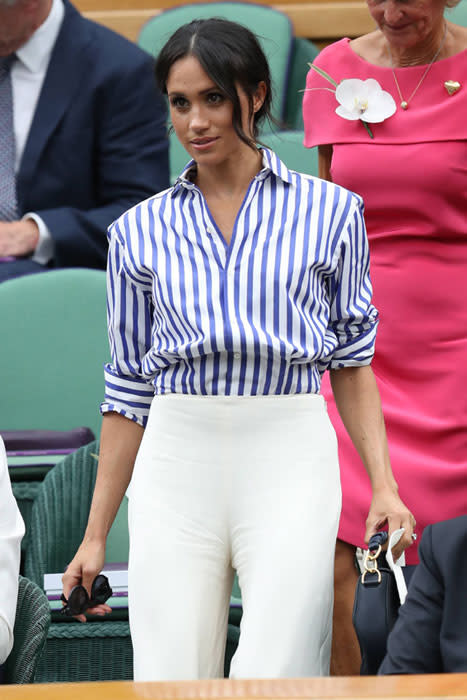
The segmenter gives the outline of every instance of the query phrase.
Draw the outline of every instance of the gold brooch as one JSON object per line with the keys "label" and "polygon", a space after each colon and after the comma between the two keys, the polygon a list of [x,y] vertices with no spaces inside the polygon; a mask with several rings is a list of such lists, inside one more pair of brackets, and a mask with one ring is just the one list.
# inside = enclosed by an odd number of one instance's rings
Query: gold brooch
{"label": "gold brooch", "polygon": [[450,96],[451,96],[461,89],[461,84],[457,81],[452,80],[448,80],[444,82],[444,86]]}

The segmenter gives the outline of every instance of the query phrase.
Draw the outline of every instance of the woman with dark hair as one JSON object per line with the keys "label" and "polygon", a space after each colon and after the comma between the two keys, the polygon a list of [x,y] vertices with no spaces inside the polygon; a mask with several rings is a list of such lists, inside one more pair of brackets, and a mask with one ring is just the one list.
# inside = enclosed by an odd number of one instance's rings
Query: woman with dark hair
{"label": "woman with dark hair", "polygon": [[[259,122],[269,116],[271,89],[268,64],[253,33],[240,25],[219,19],[197,20],[179,29],[161,50],[156,70],[160,86],[168,95],[172,124],[181,143],[193,157],[173,187],[132,208],[109,228],[108,305],[112,363],[106,367],[106,394],[98,475],[85,539],[63,577],[65,597],[81,581],[87,589],[104,564],[105,538],[131,476],[129,518],[130,536],[129,597],[136,680],[215,677],[222,674],[229,601],[235,568],[244,601],[240,643],[231,665],[232,677],[318,676],[328,672],[331,635],[333,550],[341,505],[336,442],[319,389],[323,370],[331,369],[337,402],[375,488],[367,535],[387,520],[391,529],[405,527],[400,551],[411,541],[412,517],[398,497],[388,458],[378,394],[370,368],[377,320],[371,297],[361,199],[340,187],[288,170],[270,150],[255,145]],[[94,608],[103,615],[108,606]]]}

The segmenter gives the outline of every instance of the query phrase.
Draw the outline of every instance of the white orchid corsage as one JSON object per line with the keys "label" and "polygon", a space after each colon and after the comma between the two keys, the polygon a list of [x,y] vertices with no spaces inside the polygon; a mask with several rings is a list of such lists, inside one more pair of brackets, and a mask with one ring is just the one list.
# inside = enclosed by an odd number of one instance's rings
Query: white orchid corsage
{"label": "white orchid corsage", "polygon": [[371,138],[374,138],[368,123],[381,123],[396,112],[396,104],[391,94],[383,90],[377,80],[373,79],[362,80],[358,79],[345,79],[338,83],[322,69],[311,63],[308,65],[329,82],[335,86],[335,90],[328,88],[310,88],[314,89],[327,89],[334,93],[339,104],[335,111],[341,117],[348,120],[360,120],[367,130]]}

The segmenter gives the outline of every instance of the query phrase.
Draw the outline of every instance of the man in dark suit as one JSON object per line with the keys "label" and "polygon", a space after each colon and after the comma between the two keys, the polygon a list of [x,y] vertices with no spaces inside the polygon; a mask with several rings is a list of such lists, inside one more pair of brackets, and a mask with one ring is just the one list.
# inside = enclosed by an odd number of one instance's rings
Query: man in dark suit
{"label": "man in dark suit", "polygon": [[105,268],[107,250],[106,229],[125,210],[169,185],[165,103],[155,87],[152,58],[122,37],[82,17],[67,0],[0,0],[0,280],[55,267],[79,266]]}
{"label": "man in dark suit", "polygon": [[379,670],[379,674],[409,674],[455,672],[467,672],[467,515],[428,526],[425,530],[419,548],[420,563],[417,567],[410,582],[407,599],[400,610],[398,619],[388,639],[387,654]]}

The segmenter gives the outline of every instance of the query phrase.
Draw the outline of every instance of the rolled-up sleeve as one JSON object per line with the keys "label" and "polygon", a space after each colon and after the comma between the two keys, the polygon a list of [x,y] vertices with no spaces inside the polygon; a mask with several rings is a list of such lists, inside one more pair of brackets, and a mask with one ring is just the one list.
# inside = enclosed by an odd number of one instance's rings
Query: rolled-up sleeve
{"label": "rolled-up sleeve", "polygon": [[370,364],[374,354],[378,315],[377,311],[371,302],[372,292],[369,269],[369,253],[367,236],[363,215],[363,204],[362,199],[353,194],[353,206],[349,213],[348,224],[343,232],[341,244],[336,252],[339,257],[331,283],[331,305],[329,331],[334,335],[337,343],[327,366],[332,369],[355,366],[362,366]]}
{"label": "rolled-up sleeve", "polygon": [[144,428],[154,394],[154,389],[149,379],[143,376],[142,366],[145,354],[150,350],[151,341],[152,305],[150,289],[144,280],[138,279],[132,266],[131,255],[126,249],[117,223],[109,228],[109,247],[107,277],[107,310],[109,339],[112,362],[105,365],[105,399],[101,406],[101,413],[116,412],[138,423]]}

